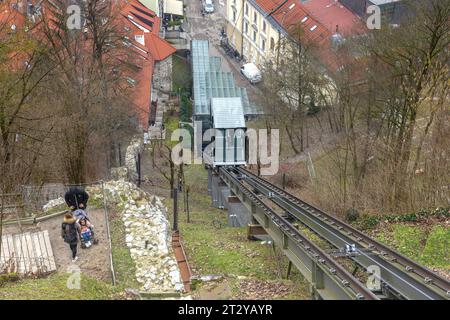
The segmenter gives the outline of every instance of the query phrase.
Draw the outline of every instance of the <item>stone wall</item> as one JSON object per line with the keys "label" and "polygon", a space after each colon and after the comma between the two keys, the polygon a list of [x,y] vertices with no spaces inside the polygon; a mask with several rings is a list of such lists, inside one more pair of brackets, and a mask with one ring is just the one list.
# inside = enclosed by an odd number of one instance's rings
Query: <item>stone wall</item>
{"label": "stone wall", "polygon": [[[108,203],[114,203],[121,210],[120,215],[126,229],[125,240],[136,266],[136,279],[142,285],[140,290],[147,292],[181,292],[184,288],[179,269],[173,253],[171,242],[171,228],[166,216],[167,211],[160,198],[149,194],[138,188],[132,183],[124,181],[108,181],[104,185]],[[94,199],[102,199],[102,193],[100,187],[91,187],[87,190]]]}
{"label": "stone wall", "polygon": [[136,165],[136,160],[139,153],[142,153],[144,146],[143,137],[139,136],[135,136],[132,140],[127,148],[125,156],[125,166],[127,169],[128,179],[131,181],[137,181],[138,177]]}
{"label": "stone wall", "polygon": [[172,89],[172,56],[170,56],[165,59],[161,61],[155,62],[155,67],[153,79],[153,87],[158,91],[162,91],[168,94]]}

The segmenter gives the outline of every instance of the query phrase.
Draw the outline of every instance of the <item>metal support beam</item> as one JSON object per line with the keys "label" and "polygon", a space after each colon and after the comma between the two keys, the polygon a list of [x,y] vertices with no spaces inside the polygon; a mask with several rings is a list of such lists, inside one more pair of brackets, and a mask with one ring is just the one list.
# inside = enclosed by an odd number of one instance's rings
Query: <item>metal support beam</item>
{"label": "metal support beam", "polygon": [[[240,183],[236,178],[229,173],[223,168],[219,170],[221,177],[231,190],[252,213],[254,217],[287,257],[291,261],[310,283],[320,284],[315,288],[322,299],[376,299],[378,298],[353,277],[341,266],[337,264],[324,252],[312,242],[303,235],[285,219],[278,215],[258,199],[257,196]],[[320,270],[313,271],[313,264]],[[253,210],[252,204],[255,205]]]}
{"label": "metal support beam", "polygon": [[[408,299],[442,299],[441,293],[431,286],[426,284],[423,280],[411,273],[405,272],[405,268],[394,261],[387,262],[383,257],[369,248],[361,246],[356,254],[350,257],[358,264],[362,266],[366,270],[373,266],[380,266],[381,279],[388,284],[404,297]],[[333,221],[329,219],[324,221],[320,216],[321,214],[314,209],[302,203],[298,204],[284,197],[277,194],[274,195],[274,190],[271,185],[260,183],[256,178],[244,180],[260,193],[264,195],[281,208],[288,212],[314,232],[326,240],[338,249],[344,248],[348,245],[359,243],[354,231],[342,232],[333,225]]]}
{"label": "metal support beam", "polygon": [[267,235],[267,233],[261,225],[257,224],[249,224],[247,227],[247,239],[252,240],[256,239],[255,238],[255,236],[262,235]]}

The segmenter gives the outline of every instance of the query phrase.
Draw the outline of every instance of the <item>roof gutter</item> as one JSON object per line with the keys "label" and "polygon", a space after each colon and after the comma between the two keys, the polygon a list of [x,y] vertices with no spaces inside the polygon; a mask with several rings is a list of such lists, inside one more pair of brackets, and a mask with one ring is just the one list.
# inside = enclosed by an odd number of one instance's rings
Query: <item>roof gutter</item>
{"label": "roof gutter", "polygon": [[285,0],[268,14],[267,17],[270,16],[280,9],[280,8],[286,4],[289,0]]}

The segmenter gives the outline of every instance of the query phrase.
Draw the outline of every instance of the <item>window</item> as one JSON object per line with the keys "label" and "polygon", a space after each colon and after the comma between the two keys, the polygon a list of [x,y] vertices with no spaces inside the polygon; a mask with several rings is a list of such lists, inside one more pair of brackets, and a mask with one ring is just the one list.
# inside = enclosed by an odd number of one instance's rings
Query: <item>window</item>
{"label": "window", "polygon": [[273,52],[275,48],[275,42],[273,37],[271,37],[270,42],[270,48]]}
{"label": "window", "polygon": [[306,17],[302,18],[301,23],[303,23],[307,21],[308,20],[308,16],[304,16]]}
{"label": "window", "polygon": [[244,33],[247,34],[248,34],[248,27],[249,25],[247,21],[244,23]]}
{"label": "window", "polygon": [[262,30],[265,34],[266,31],[266,23],[267,22],[263,21]]}
{"label": "window", "polygon": [[249,14],[249,7],[247,3],[245,6],[245,15],[248,16]]}
{"label": "window", "polygon": [[256,24],[257,22],[257,14],[258,13],[254,12],[253,23]]}
{"label": "window", "polygon": [[232,20],[235,24],[236,20],[236,12],[234,9],[233,12]]}
{"label": "window", "polygon": [[266,44],[266,40],[264,39],[262,39],[261,42],[261,50],[264,51],[265,51]]}
{"label": "window", "polygon": [[130,77],[126,77],[127,81],[131,86],[135,86],[136,82],[136,80]]}
{"label": "window", "polygon": [[256,42],[257,34],[257,33],[254,29],[253,34],[253,41]]}
{"label": "window", "polygon": [[315,25],[311,27],[310,30],[310,31],[314,31],[317,27],[317,25]]}
{"label": "window", "polygon": [[143,45],[145,45],[144,35],[135,35],[135,41]]}

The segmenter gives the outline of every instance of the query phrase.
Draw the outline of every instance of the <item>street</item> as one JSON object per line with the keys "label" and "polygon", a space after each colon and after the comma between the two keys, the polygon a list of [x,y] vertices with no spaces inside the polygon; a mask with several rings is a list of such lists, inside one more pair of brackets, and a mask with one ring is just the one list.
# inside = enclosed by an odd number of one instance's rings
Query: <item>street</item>
{"label": "street", "polygon": [[199,0],[189,1],[186,10],[187,22],[188,26],[187,30],[189,35],[189,40],[196,39],[202,39],[209,40],[210,45],[209,50],[210,55],[222,57],[222,70],[225,72],[233,72],[236,85],[247,89],[248,96],[251,104],[258,104],[258,99],[261,95],[261,93],[257,86],[250,84],[251,83],[240,74],[240,67],[242,63],[226,55],[222,48],[220,46],[220,35],[222,28],[226,29],[226,1],[223,0],[223,6],[219,0],[214,0],[215,12],[211,14],[207,14],[203,17],[201,13],[202,7],[202,1]]}

